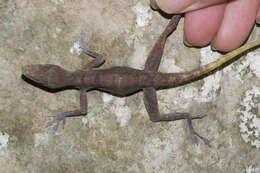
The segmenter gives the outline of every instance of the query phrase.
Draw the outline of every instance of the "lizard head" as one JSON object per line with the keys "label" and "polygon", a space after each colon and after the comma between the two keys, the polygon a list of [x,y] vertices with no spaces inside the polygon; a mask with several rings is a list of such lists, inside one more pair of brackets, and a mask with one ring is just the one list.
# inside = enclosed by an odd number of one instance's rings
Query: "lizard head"
{"label": "lizard head", "polygon": [[27,78],[45,87],[53,89],[56,89],[70,86],[71,82],[73,79],[73,73],[68,71],[64,69],[59,66],[51,64],[37,64],[33,65],[27,65],[22,67],[22,74]]}

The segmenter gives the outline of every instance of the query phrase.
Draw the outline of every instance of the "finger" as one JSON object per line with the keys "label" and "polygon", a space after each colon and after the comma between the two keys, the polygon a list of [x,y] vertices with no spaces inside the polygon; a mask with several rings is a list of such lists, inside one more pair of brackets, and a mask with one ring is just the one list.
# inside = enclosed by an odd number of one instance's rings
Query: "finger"
{"label": "finger", "polygon": [[184,9],[180,12],[186,12],[199,9],[210,6],[226,2],[228,2],[228,0],[199,0],[201,1],[196,1],[198,2],[194,3],[186,8],[187,9]]}
{"label": "finger", "polygon": [[225,8],[225,4],[221,4],[209,7],[208,7],[198,10],[186,13],[185,15],[184,26],[184,42],[186,45],[201,46],[199,47],[204,46],[210,43],[215,36],[220,26],[222,21]]}
{"label": "finger", "polygon": [[159,8],[163,11],[167,13],[178,13],[189,6],[196,2],[196,0],[156,0],[156,3]]}
{"label": "finger", "polygon": [[237,0],[229,3],[226,7],[224,17],[217,34],[212,43],[212,45],[215,49],[223,51],[229,51],[238,48],[246,39],[250,33],[251,30],[254,24],[256,15],[258,8],[260,0],[252,0],[248,1],[242,0]]}
{"label": "finger", "polygon": [[256,19],[256,23],[259,24],[260,24],[260,7],[259,5],[257,14]]}
{"label": "finger", "polygon": [[209,6],[215,4],[230,1],[228,0],[150,0],[151,6],[154,7],[158,7],[162,10],[167,13],[181,13],[189,11],[198,9]]}

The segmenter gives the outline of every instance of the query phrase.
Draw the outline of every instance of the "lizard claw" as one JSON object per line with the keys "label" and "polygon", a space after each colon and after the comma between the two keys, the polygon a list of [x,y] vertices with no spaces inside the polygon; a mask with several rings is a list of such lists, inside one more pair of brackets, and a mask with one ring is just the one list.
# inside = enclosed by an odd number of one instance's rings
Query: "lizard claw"
{"label": "lizard claw", "polygon": [[195,135],[199,137],[206,145],[210,146],[209,140],[206,138],[201,136],[197,133],[195,131]]}
{"label": "lizard claw", "polygon": [[190,116],[188,113],[187,122],[189,129],[189,131],[195,143],[198,143],[198,136],[206,145],[210,146],[209,140],[206,138],[198,134],[194,129],[192,123],[192,119],[201,119],[205,117],[207,115],[205,114],[201,114],[197,116]]}
{"label": "lizard claw", "polygon": [[[66,116],[62,113],[64,112],[55,112],[57,113],[53,113],[48,117],[53,117],[53,120],[49,122],[48,122],[46,127],[51,127],[49,126],[55,125],[53,127],[53,131],[57,131],[57,130],[59,126],[60,121],[62,121],[62,124],[63,130],[66,122]],[[55,122],[58,124],[54,125]]]}

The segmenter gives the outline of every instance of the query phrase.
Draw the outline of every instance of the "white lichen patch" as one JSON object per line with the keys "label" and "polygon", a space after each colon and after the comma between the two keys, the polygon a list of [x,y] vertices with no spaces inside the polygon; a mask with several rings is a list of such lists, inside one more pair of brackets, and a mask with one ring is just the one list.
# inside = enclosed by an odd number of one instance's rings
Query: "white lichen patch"
{"label": "white lichen patch", "polygon": [[0,132],[0,151],[2,148],[6,148],[9,140],[9,135],[6,133]]}
{"label": "white lichen patch", "polygon": [[205,65],[214,61],[220,57],[221,57],[221,54],[217,52],[212,51],[210,46],[206,46],[208,47],[205,47],[200,50],[201,56],[201,64],[204,65]]}
{"label": "white lichen patch", "polygon": [[115,114],[117,118],[118,123],[119,122],[121,127],[122,127],[126,126],[128,122],[131,117],[132,112],[130,108],[126,105],[125,100],[127,99],[123,98],[119,98],[105,93],[104,92],[103,97],[104,106],[108,108],[108,111]]}
{"label": "white lichen patch", "polygon": [[237,111],[240,115],[240,121],[241,119],[240,126],[240,130],[242,138],[246,143],[249,143],[257,148],[260,148],[260,135],[259,137],[260,131],[260,117],[258,107],[259,109],[260,99],[260,88],[254,86],[251,90],[246,91],[244,99],[241,101],[239,109]]}
{"label": "white lichen patch", "polygon": [[247,58],[244,60],[240,61],[240,63],[239,64],[235,66],[235,69],[236,73],[235,78],[241,82],[245,81],[244,80],[244,79],[252,77],[252,72],[251,74],[248,70],[250,67],[250,63]]}
{"label": "white lichen patch", "polygon": [[198,101],[203,102],[207,102],[214,101],[216,99],[217,95],[217,91],[220,87],[220,81],[222,76],[221,72],[217,72],[213,75],[209,76],[204,79],[204,85],[201,87],[200,98]]}
{"label": "white lichen patch", "polygon": [[[224,68],[223,71],[219,71],[203,79],[204,82],[200,90],[197,89],[193,87],[183,87],[178,90],[178,102],[174,102],[176,106],[177,105],[183,108],[187,108],[192,101],[194,100],[198,102],[208,102],[213,101],[215,100],[217,96],[217,91],[221,88],[220,84],[222,76],[223,73],[227,73],[233,69],[233,73],[235,73],[235,78],[241,82],[248,78],[252,77],[254,75],[259,78],[260,78],[260,53],[255,51],[256,52],[251,52],[247,54],[245,60],[238,62],[240,63],[235,65],[233,64]],[[214,61],[222,56],[221,54],[217,52],[213,52],[210,48],[210,46],[206,47],[201,49],[201,66],[202,66]]]}
{"label": "white lichen patch", "polygon": [[[250,52],[252,53],[248,53],[248,54],[244,61],[241,61],[239,65],[236,65],[235,70],[235,78],[241,81],[244,81],[241,79],[252,77],[254,72],[254,74],[258,77],[260,77],[260,53],[256,52]],[[199,93],[197,98],[195,98],[197,101],[202,102],[206,102],[213,101],[215,100],[217,96],[217,92],[220,88],[220,82],[222,77],[222,73],[223,72],[219,71],[218,72],[203,79],[204,83]],[[210,46],[206,47],[201,49],[201,65],[204,65],[214,61],[222,56],[221,54],[217,52],[213,52],[210,48]],[[229,71],[232,69],[233,65],[232,65],[223,69],[224,73]],[[249,72],[248,71],[249,67],[253,74]]]}
{"label": "white lichen patch", "polygon": [[104,92],[102,97],[104,104],[106,104],[113,100],[114,95],[113,97],[112,95],[105,93]]}
{"label": "white lichen patch", "polygon": [[159,138],[147,138],[146,142],[145,140],[144,152],[144,156],[145,156],[142,162],[145,168],[146,172],[160,172],[165,173],[168,171],[162,171],[161,168],[163,165],[167,165],[167,162],[172,162],[176,157],[176,156],[172,142],[165,140],[166,139],[163,140]]}
{"label": "white lichen patch", "polygon": [[[248,53],[246,58],[238,64],[229,66],[224,68],[223,71],[219,71],[203,79],[204,83],[199,91],[198,89],[197,89],[193,87],[184,87],[179,89],[177,97],[178,97],[178,102],[174,102],[176,106],[177,105],[183,108],[187,108],[192,101],[194,100],[198,102],[208,102],[213,101],[215,100],[217,96],[217,91],[221,88],[220,84],[222,76],[222,74],[228,72],[234,68],[235,78],[242,82],[245,78],[249,78],[253,76],[253,73],[256,77],[260,78],[260,53],[258,52],[251,52],[249,53]],[[213,52],[210,48],[210,46],[206,47],[201,49],[201,66],[209,63],[214,61],[222,56],[221,54],[217,52]]]}
{"label": "white lichen patch", "polygon": [[[183,87],[178,90],[179,91],[177,97],[178,102],[174,102],[176,106],[177,105],[183,108],[187,108],[192,101],[203,102],[208,102],[213,101],[216,99],[217,95],[217,91],[220,87],[220,81],[222,76],[221,72],[216,72],[216,73],[209,76],[203,79],[204,82],[200,90],[194,87]],[[218,59],[221,55],[220,53],[214,52],[211,50],[210,46],[203,48],[200,50],[201,56],[201,66],[205,65]]]}
{"label": "white lichen patch", "polygon": [[[221,76],[222,78],[221,72],[216,72],[216,73],[207,77],[202,80],[204,80],[204,84],[201,89],[200,96],[200,97],[198,100],[198,101],[203,102],[207,102],[215,100],[216,96],[216,91],[220,88],[220,84]],[[216,60],[217,59],[222,55],[220,54],[212,51],[209,45],[208,47],[202,48],[201,51],[201,65],[205,65]]]}
{"label": "white lichen patch", "polygon": [[145,63],[146,57],[145,58],[146,52],[146,46],[138,41],[135,41],[134,44],[134,50],[131,56],[130,56],[128,60],[128,64],[129,66],[134,68],[141,69],[143,68]]}
{"label": "white lichen patch", "polygon": [[49,141],[48,138],[48,134],[46,133],[36,133],[34,136],[34,147],[37,147],[47,145]]}
{"label": "white lichen patch", "polygon": [[251,71],[255,74],[257,78],[260,78],[260,52],[258,52],[254,51],[256,52],[251,52],[247,54],[246,58],[249,62]]}
{"label": "white lichen patch", "polygon": [[136,25],[137,29],[139,27],[143,27],[148,25],[149,23],[149,19],[150,21],[152,17],[152,13],[150,12],[150,8],[149,6],[145,6],[140,2],[138,2],[133,8],[132,6],[132,10],[136,13]]}
{"label": "white lichen patch", "polygon": [[130,108],[129,107],[125,105],[125,98],[115,98],[114,103],[110,108],[109,108],[111,112],[112,112],[116,115],[117,119],[117,120],[120,124],[121,128],[122,127],[126,126],[128,122],[131,117],[132,112]]}
{"label": "white lichen patch", "polygon": [[160,70],[158,70],[166,73],[171,73],[184,72],[184,70],[176,65],[175,59],[176,55],[176,50],[172,49],[171,53],[170,51],[168,55],[169,58],[162,58],[162,61],[160,65]]}
{"label": "white lichen patch", "polygon": [[174,100],[174,104],[178,106],[179,107],[184,108],[188,108],[189,106],[192,102],[192,101],[197,100],[198,97],[199,99],[198,93],[199,95],[198,89],[194,87],[185,87],[179,90],[177,97],[179,98]]}
{"label": "white lichen patch", "polygon": [[105,124],[103,124],[103,119],[102,112],[98,111],[96,110],[98,109],[91,109],[93,108],[89,106],[88,108],[88,112],[86,116],[82,117],[81,122],[82,120],[83,125],[86,126],[86,125],[90,128],[91,128],[101,123],[104,128],[105,126]]}
{"label": "white lichen patch", "polygon": [[249,78],[255,75],[258,78],[260,78],[260,52],[256,51],[252,52],[249,52],[245,58],[239,62],[239,64],[235,66],[236,72],[236,76],[235,74],[236,79],[237,79],[242,82],[245,80],[243,79]]}
{"label": "white lichen patch", "polygon": [[92,107],[90,104],[88,107],[88,111],[87,115],[82,118],[81,120],[84,126],[86,126],[86,125],[91,128],[92,127],[96,126],[96,125],[101,123],[104,128],[106,126],[105,122],[103,125],[103,118],[104,108],[109,108],[108,111],[110,111],[110,103],[112,104],[115,97],[112,95],[106,93],[102,93],[102,99],[104,104],[102,105],[105,106],[100,109],[102,110],[97,109],[96,107]]}
{"label": "white lichen patch", "polygon": [[256,169],[251,165],[246,168],[245,173],[255,173]]}
{"label": "white lichen patch", "polygon": [[80,47],[80,43],[77,39],[77,41],[72,44],[74,45],[70,48],[70,52],[73,54],[75,54],[79,56],[83,51],[84,50]]}
{"label": "white lichen patch", "polygon": [[52,2],[58,5],[59,4],[64,4],[64,0],[51,0]]}
{"label": "white lichen patch", "polygon": [[257,166],[256,166],[254,171],[256,172],[254,173],[260,173],[260,164],[259,162]]}

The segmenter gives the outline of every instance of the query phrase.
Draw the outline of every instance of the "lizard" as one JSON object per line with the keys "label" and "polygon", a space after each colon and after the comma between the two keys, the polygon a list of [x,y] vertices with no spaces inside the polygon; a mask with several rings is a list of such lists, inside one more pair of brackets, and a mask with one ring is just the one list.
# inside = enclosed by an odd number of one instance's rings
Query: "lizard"
{"label": "lizard", "polygon": [[193,70],[185,72],[173,73],[165,73],[157,72],[160,64],[167,38],[176,29],[181,16],[180,14],[176,15],[173,15],[170,21],[157,40],[149,54],[143,70],[141,70],[124,66],[116,66],[109,68],[99,68],[105,61],[104,56],[92,50],[89,45],[85,45],[83,36],[79,37],[79,42],[83,52],[94,59],[80,69],[75,71],[68,71],[57,65],[51,64],[40,64],[26,65],[22,67],[22,76],[39,85],[52,89],[71,88],[78,89],[80,93],[80,109],[64,112],[56,112],[49,115],[54,119],[46,124],[48,126],[52,126],[55,131],[58,129],[60,121],[64,129],[67,117],[79,116],[86,115],[88,111],[87,107],[88,103],[87,98],[87,92],[93,90],[98,90],[103,92],[107,92],[113,95],[121,97],[125,97],[143,90],[143,96],[144,104],[150,119],[152,122],[171,121],[184,119],[187,121],[189,132],[193,140],[197,143],[199,138],[205,143],[209,145],[209,140],[196,132],[193,127],[192,120],[205,118],[206,114],[201,114],[194,116],[186,112],[174,112],[165,114],[161,114],[159,111],[156,90],[159,90],[172,88],[192,82],[211,74],[234,59],[239,55],[244,52],[260,45],[260,40],[254,41],[224,55],[217,60]]}

